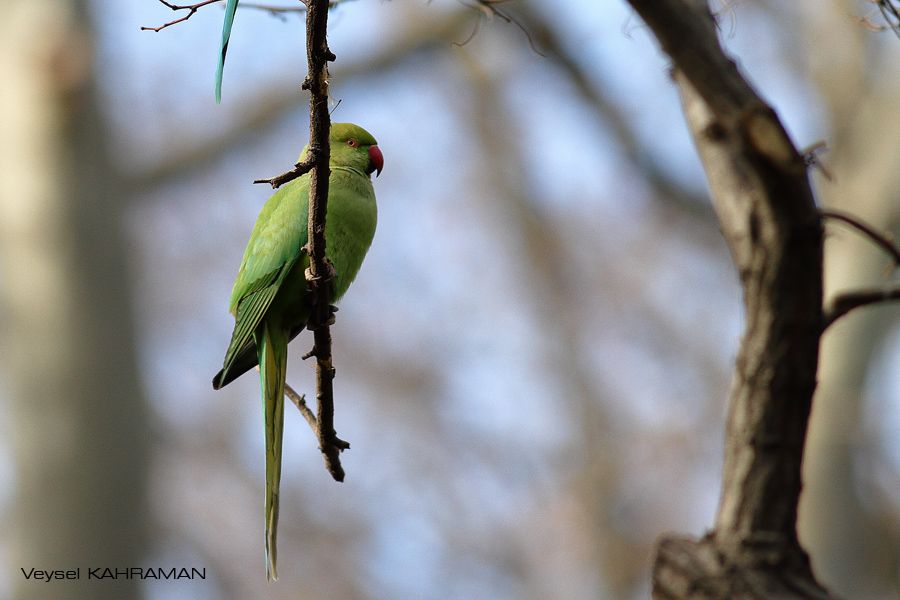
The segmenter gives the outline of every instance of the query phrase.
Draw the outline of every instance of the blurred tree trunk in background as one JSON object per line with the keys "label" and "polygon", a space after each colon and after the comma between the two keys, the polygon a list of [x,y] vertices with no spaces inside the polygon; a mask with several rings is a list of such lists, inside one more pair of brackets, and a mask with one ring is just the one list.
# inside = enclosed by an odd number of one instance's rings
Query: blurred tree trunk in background
{"label": "blurred tree trunk in background", "polygon": [[128,598],[139,597],[138,583],[126,581],[65,585],[26,581],[19,569],[68,569],[94,567],[136,567],[146,546],[144,496],[147,437],[145,409],[137,377],[129,279],[121,219],[123,204],[115,168],[111,163],[94,85],[90,24],[86,1],[15,0],[6,3],[0,33],[0,78],[0,129],[3,133],[0,185],[0,247],[2,282],[4,372],[12,405],[10,431],[16,464],[16,494],[11,514],[11,574],[14,598]]}
{"label": "blurred tree trunk in background", "polygon": [[[840,595],[857,600],[876,600],[897,594],[898,534],[879,511],[879,503],[865,479],[877,455],[877,444],[864,422],[866,403],[866,379],[897,314],[893,309],[863,309],[843,319],[824,335],[820,363],[820,383],[813,409],[805,459],[805,488],[799,512],[799,534],[808,548],[814,568],[823,583]],[[847,14],[853,14],[853,2],[834,0],[829,11],[818,11],[819,18],[803,21],[807,63],[812,66],[810,78],[822,100],[830,126],[826,162],[835,179],[818,186],[823,205],[852,213],[881,229],[897,223],[900,218],[900,122],[895,115],[900,89],[870,75],[884,61],[893,65],[900,50],[895,42],[876,53],[878,39],[866,28],[847,26]],[[876,286],[883,282],[889,258],[863,237],[839,225],[830,224],[826,242],[825,279],[827,294],[850,288]]]}

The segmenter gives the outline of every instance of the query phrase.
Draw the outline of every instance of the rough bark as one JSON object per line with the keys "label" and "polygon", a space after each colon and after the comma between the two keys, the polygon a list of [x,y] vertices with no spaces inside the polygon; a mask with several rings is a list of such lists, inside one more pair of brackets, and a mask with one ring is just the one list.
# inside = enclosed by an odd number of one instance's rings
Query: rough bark
{"label": "rough bark", "polygon": [[796,526],[804,442],[815,385],[822,312],[822,232],[802,155],[795,149],[773,110],[756,94],[718,44],[715,22],[706,3],[693,0],[630,0],[674,62],[674,73],[689,126],[708,178],[718,219],[742,282],[746,321],[730,393],[722,492],[714,530],[700,541],[672,537],[661,540],[654,571],[654,598],[828,598],[829,594],[814,581],[807,556],[797,541]]}
{"label": "rough bark", "polygon": [[341,444],[337,443],[333,422],[334,411],[333,390],[334,367],[332,357],[329,318],[333,315],[330,309],[332,269],[325,255],[326,242],[325,237],[329,174],[329,146],[330,116],[328,110],[328,74],[327,63],[335,58],[328,48],[327,36],[328,0],[308,0],[307,5],[307,40],[308,74],[303,87],[310,90],[310,156],[314,163],[310,175],[308,232],[310,263],[306,274],[314,304],[308,328],[313,329],[314,345],[311,353],[316,359],[317,436],[327,469],[336,481],[344,481],[344,472],[340,460]]}

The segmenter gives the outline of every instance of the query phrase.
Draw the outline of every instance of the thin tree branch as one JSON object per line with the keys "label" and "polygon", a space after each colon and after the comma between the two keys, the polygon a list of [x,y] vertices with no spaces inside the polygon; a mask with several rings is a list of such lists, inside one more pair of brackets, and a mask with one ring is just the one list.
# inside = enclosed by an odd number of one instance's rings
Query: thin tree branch
{"label": "thin tree branch", "polygon": [[879,24],[874,22],[869,15],[860,16],[856,17],[857,22],[870,31],[879,32],[891,30],[900,38],[900,8],[900,4],[895,0],[866,0],[871,4],[875,5],[880,12],[886,24]]}
{"label": "thin tree branch", "polygon": [[[461,4],[480,12],[488,19],[496,16],[508,24],[513,24],[525,35],[533,52],[543,57],[544,55],[535,44],[530,32],[517,18],[507,13],[497,6],[510,0],[473,0],[473,5],[463,0],[458,0]],[[464,46],[470,42],[478,32],[480,22],[476,21],[475,27],[468,37],[462,42],[453,44],[459,46]]]}
{"label": "thin tree branch", "polygon": [[[319,435],[318,430],[318,424],[316,415],[308,406],[305,399],[305,395],[298,393],[291,385],[286,382],[284,394],[297,408],[310,427],[317,440]],[[336,444],[342,451],[350,448],[350,443],[335,437],[334,439]],[[256,372],[260,371],[258,364],[255,368]]]}
{"label": "thin tree branch", "polygon": [[868,239],[881,248],[891,256],[895,267],[900,266],[900,247],[891,238],[888,234],[882,233],[872,226],[866,223],[860,218],[846,212],[830,209],[820,209],[819,213],[822,217],[843,222],[860,232]]}
{"label": "thin tree branch", "polygon": [[275,189],[288,182],[298,178],[311,170],[314,166],[314,162],[310,153],[310,157],[303,161],[295,164],[294,168],[286,172],[268,179],[260,179],[254,180],[254,184],[268,183]]}
{"label": "thin tree branch", "polygon": [[819,170],[828,181],[832,181],[833,177],[831,173],[819,156],[822,153],[828,150],[827,144],[824,140],[820,140],[805,148],[800,151],[804,158],[804,163],[807,167],[811,167]]}
{"label": "thin tree branch", "polygon": [[188,20],[201,8],[208,5],[220,2],[223,0],[206,0],[190,5],[177,5],[170,3],[165,0],[158,0],[160,2],[174,11],[187,10],[188,12],[185,16],[163,24],[157,27],[141,26],[141,30],[159,32],[164,29],[177,24]]}
{"label": "thin tree branch", "polygon": [[[156,27],[142,26],[140,30],[159,32],[166,28],[183,22],[189,19],[201,8],[211,4],[220,3],[225,0],[205,0],[194,4],[184,5],[178,5],[162,0],[157,0],[174,11],[188,10],[186,16],[180,18]],[[286,14],[293,13],[300,14],[306,11],[306,7],[302,5],[294,7],[272,5],[268,4],[244,2],[239,5],[239,8],[252,9],[267,12],[274,16],[280,16]],[[328,7],[330,8],[351,0],[329,0]]]}
{"label": "thin tree branch", "polygon": [[300,394],[287,383],[285,383],[284,394],[291,402],[293,402],[309,425],[314,434],[318,437],[317,425],[315,413],[307,406],[305,399],[305,395]]}
{"label": "thin tree branch", "polygon": [[[285,383],[285,396],[297,407],[301,414],[307,422],[317,439],[319,435],[318,430],[318,426],[316,414],[310,409],[306,403],[304,395],[297,393],[290,384]],[[341,450],[345,450],[350,448],[350,443],[340,439],[335,436],[334,441]]]}
{"label": "thin tree branch", "polygon": [[[307,9],[306,32],[308,64],[308,73],[301,88],[310,91],[310,143],[306,160],[296,164],[290,171],[269,179],[257,180],[253,183],[269,183],[275,188],[308,172],[310,176],[307,252],[311,261],[305,273],[312,307],[307,328],[313,331],[314,341],[313,348],[307,356],[316,356],[316,395],[318,407],[313,428],[328,471],[336,481],[343,481],[345,474],[340,461],[340,452],[350,447],[348,443],[337,437],[333,424],[334,414],[333,386],[334,370],[332,358],[330,324],[334,322],[334,311],[331,305],[331,285],[335,273],[325,254],[325,235],[327,202],[330,172],[329,164],[330,148],[330,117],[328,109],[328,62],[336,59],[327,46],[327,20],[329,0],[305,0]],[[311,418],[309,408],[294,399],[303,398],[294,392],[289,397],[298,407],[309,423]]]}
{"label": "thin tree branch", "polygon": [[310,263],[306,273],[312,304],[312,309],[307,327],[313,331],[314,341],[312,353],[316,358],[317,431],[319,446],[325,460],[326,468],[335,480],[343,482],[344,474],[339,455],[342,448],[338,444],[333,422],[334,411],[333,388],[334,369],[332,360],[330,324],[335,317],[331,307],[331,284],[334,274],[325,254],[325,236],[327,201],[330,171],[329,156],[330,115],[328,109],[328,62],[335,59],[327,45],[328,0],[306,0],[307,12],[307,40],[308,74],[302,87],[310,91],[310,143],[308,159],[312,164],[310,175],[308,230]]}
{"label": "thin tree branch", "polygon": [[878,289],[863,289],[840,292],[833,297],[824,309],[823,324],[823,331],[840,318],[854,309],[875,304],[900,300],[900,286],[890,288]]}
{"label": "thin tree branch", "polygon": [[891,29],[900,39],[900,8],[900,4],[895,5],[895,0],[869,0],[874,2],[878,7],[887,24],[886,28]]}

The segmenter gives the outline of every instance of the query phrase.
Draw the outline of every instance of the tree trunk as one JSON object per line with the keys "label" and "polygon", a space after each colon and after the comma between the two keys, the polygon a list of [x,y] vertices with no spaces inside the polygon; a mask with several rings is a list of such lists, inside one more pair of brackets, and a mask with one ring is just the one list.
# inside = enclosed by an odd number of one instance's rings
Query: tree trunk
{"label": "tree trunk", "polygon": [[83,581],[88,567],[138,567],[146,547],[144,494],[148,432],[143,399],[138,383],[126,248],[122,228],[123,201],[117,175],[107,150],[105,126],[99,114],[92,73],[92,50],[86,1],[14,0],[6,3],[0,31],[0,128],[3,132],[2,171],[0,178],[0,247],[4,324],[2,335],[4,366],[11,402],[11,436],[16,465],[14,502],[11,518],[11,565],[15,599],[69,598],[122,599],[140,595],[137,581],[58,583],[48,592],[47,583],[27,579],[19,569],[80,569]]}
{"label": "tree trunk", "polygon": [[680,92],[686,118],[709,181],[717,216],[742,283],[746,322],[731,386],[722,491],[714,530],[700,541],[671,537],[661,540],[654,570],[654,597],[661,599],[711,599],[831,598],[813,577],[807,556],[797,540],[796,525],[804,442],[816,380],[819,341],[822,325],[822,229],[807,177],[804,159],[793,145],[773,110],[762,101],[718,44],[716,25],[705,0],[630,0],[674,63],[674,77]]}

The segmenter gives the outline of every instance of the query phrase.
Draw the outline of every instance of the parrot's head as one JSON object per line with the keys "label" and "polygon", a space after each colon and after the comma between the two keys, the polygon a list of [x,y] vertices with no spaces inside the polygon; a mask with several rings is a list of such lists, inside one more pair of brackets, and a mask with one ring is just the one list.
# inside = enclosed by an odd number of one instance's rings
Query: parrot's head
{"label": "parrot's head", "polygon": [[373,136],[363,128],[351,123],[332,123],[330,137],[331,155],[330,164],[335,166],[352,167],[369,175],[373,172],[380,174],[383,167],[383,156]]}

